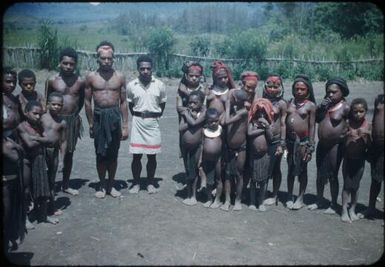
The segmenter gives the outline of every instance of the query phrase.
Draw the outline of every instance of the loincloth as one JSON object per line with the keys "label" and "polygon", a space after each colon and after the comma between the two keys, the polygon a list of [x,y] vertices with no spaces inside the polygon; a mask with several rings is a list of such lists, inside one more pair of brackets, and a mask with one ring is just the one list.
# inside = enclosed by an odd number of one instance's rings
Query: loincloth
{"label": "loincloth", "polygon": [[300,140],[297,136],[296,140],[288,139],[287,140],[287,144],[288,154],[287,158],[288,166],[288,171],[291,175],[300,177],[300,176],[303,172],[307,170],[307,162],[302,159],[305,157],[305,153],[303,153],[307,150],[305,148],[308,144],[310,139],[306,138]]}
{"label": "loincloth", "polygon": [[78,138],[81,139],[81,138],[83,134],[84,130],[81,118],[79,114],[72,114],[70,115],[61,115],[61,116],[66,122],[66,132],[67,148],[66,152],[69,153],[74,153]]}
{"label": "loincloth", "polygon": [[94,122],[93,127],[94,139],[94,143],[97,160],[116,160],[118,156],[118,152],[120,147],[121,131],[121,122],[120,111],[118,106],[107,108],[102,108],[95,105],[94,114]]}
{"label": "loincloth", "polygon": [[253,182],[262,182],[267,180],[269,172],[268,171],[269,167],[270,157],[268,153],[259,158],[256,158],[252,156],[254,155],[250,155],[250,165],[252,169],[252,172],[251,177]]}

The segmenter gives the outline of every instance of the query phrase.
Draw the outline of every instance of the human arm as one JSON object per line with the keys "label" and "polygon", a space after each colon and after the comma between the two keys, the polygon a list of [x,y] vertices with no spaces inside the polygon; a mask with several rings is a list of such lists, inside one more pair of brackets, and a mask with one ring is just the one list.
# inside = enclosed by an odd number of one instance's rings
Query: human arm
{"label": "human arm", "polygon": [[86,83],[84,93],[85,94],[84,103],[85,111],[87,119],[89,126],[89,130],[90,138],[94,138],[93,127],[93,120],[92,103],[91,105],[92,97],[92,87],[90,74],[88,74],[86,78]]}
{"label": "human arm", "polygon": [[67,125],[65,121],[63,119],[62,123],[63,125],[61,133],[60,142],[59,157],[59,161],[58,170],[61,171],[62,171],[64,164],[64,159],[67,149],[67,138],[66,131]]}
{"label": "human arm", "polygon": [[308,123],[309,131],[309,141],[307,145],[306,153],[303,160],[306,162],[308,162],[311,160],[312,156],[312,154],[315,150],[315,118],[316,108],[315,104],[314,104],[310,102],[309,105],[309,119]]}
{"label": "human arm", "polygon": [[199,125],[204,123],[205,119],[205,117],[206,109],[203,107],[200,115],[195,119],[193,118],[187,108],[186,111],[182,112],[181,114],[185,119],[188,125],[192,127]]}
{"label": "human arm", "polygon": [[22,147],[11,139],[7,137],[5,137],[4,139],[3,137],[2,152],[4,156],[4,157],[14,162],[17,162],[19,159],[20,154],[22,155],[24,152]]}
{"label": "human arm", "polygon": [[319,123],[323,120],[328,109],[331,103],[331,102],[330,98],[329,98],[325,96],[325,97],[322,101],[317,107],[315,115],[315,120],[318,124]]}
{"label": "human arm", "polygon": [[286,148],[286,125],[287,109],[287,105],[286,101],[282,100],[280,102],[280,143],[277,147],[275,154],[276,155],[278,155],[283,154],[283,153]]}
{"label": "human arm", "polygon": [[122,135],[121,140],[126,140],[128,137],[128,109],[126,91],[126,81],[124,76],[122,74],[122,85],[120,89],[120,110],[122,118]]}
{"label": "human arm", "polygon": [[256,124],[252,122],[251,121],[248,125],[247,135],[250,137],[256,137],[261,135],[265,133],[265,129],[258,127],[257,124]]}

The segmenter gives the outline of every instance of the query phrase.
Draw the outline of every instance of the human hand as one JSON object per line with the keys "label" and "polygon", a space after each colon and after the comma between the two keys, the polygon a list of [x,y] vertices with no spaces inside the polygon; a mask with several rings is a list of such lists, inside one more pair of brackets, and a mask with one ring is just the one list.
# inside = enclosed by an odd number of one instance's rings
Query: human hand
{"label": "human hand", "polygon": [[321,105],[322,108],[326,109],[330,104],[332,102],[330,98],[327,97],[323,99],[320,105]]}
{"label": "human hand", "polygon": [[312,156],[312,154],[310,153],[306,153],[303,159],[303,161],[308,162],[311,160]]}
{"label": "human hand", "polygon": [[278,156],[282,154],[283,154],[283,149],[281,145],[278,145],[276,150],[275,155]]}
{"label": "human hand", "polygon": [[259,118],[257,121],[258,125],[264,128],[266,128],[270,125],[268,121],[264,118]]}
{"label": "human hand", "polygon": [[128,137],[128,127],[124,126],[122,128],[121,134],[122,132],[121,140],[126,140]]}
{"label": "human hand", "polygon": [[93,140],[94,137],[93,126],[91,125],[89,129],[89,134],[91,139],[92,138]]}

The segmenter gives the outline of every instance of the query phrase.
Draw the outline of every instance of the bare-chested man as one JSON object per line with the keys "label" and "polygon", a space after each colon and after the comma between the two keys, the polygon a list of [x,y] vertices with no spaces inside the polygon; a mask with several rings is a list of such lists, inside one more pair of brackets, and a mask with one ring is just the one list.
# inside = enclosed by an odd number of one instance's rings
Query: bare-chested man
{"label": "bare-chested man", "polygon": [[326,81],[326,94],[320,105],[316,109],[316,122],[318,122],[318,136],[319,140],[316,153],[317,175],[317,202],[307,207],[311,210],[319,209],[323,207],[323,200],[324,186],[330,181],[331,201],[330,205],[324,212],[328,214],[334,214],[336,213],[339,188],[338,173],[342,158],[342,149],[343,141],[347,132],[347,120],[350,108],[348,104],[344,98],[349,94],[349,90],[345,80],[341,78],[334,78]]}
{"label": "bare-chested man", "polygon": [[286,148],[286,123],[287,104],[285,100],[283,99],[284,91],[282,78],[277,74],[269,74],[265,81],[263,92],[263,98],[269,99],[273,106],[274,115],[271,127],[273,136],[269,148],[270,161],[269,170],[269,179],[272,179],[273,185],[272,196],[264,201],[266,205],[270,205],[277,204],[278,200],[278,193],[282,178],[281,168],[280,166],[283,153]]}
{"label": "bare-chested man", "polygon": [[[371,124],[366,120],[366,115],[368,108],[366,100],[362,98],[357,98],[352,100],[349,116],[349,126],[345,141],[344,148],[342,168],[342,172],[344,180],[342,194],[342,204],[341,221],[349,223],[359,219],[359,217],[356,213],[355,209],[357,204],[359,185],[364,172],[366,156],[371,142]],[[350,207],[348,210],[348,204],[350,198]]]}
{"label": "bare-chested man", "polygon": [[[287,184],[288,182],[288,196],[286,204],[287,208],[297,210],[304,206],[303,198],[307,185],[308,180],[307,167],[308,162],[311,160],[315,142],[315,115],[316,107],[312,84],[308,77],[304,75],[298,75],[294,80],[292,87],[292,93],[294,98],[289,101],[287,109],[286,126],[286,131],[288,155],[287,157],[288,167]],[[297,198],[294,203],[293,194],[293,189],[295,176],[298,176],[299,186],[299,193]]]}
{"label": "bare-chested man", "polygon": [[[214,108],[208,108],[206,112],[205,121],[205,126],[203,130],[203,135],[201,153],[200,159],[198,164],[200,165],[200,173],[202,181],[207,181],[207,187],[205,187],[203,192],[206,196],[206,201],[203,205],[206,207],[217,208],[221,206],[220,198],[222,194],[223,187],[221,173],[221,166],[223,147],[222,127],[219,122],[220,118],[219,112]],[[215,181],[217,183],[215,200],[212,203],[212,191]]]}
{"label": "bare-chested man", "polygon": [[[206,109],[203,105],[205,97],[204,93],[199,90],[191,92],[188,98],[188,108],[181,112],[181,119],[179,129],[181,136],[181,145],[182,155],[184,163],[186,175],[187,193],[187,198],[182,202],[187,205],[193,205],[197,204],[196,195],[196,190],[198,179],[198,164],[201,151],[201,147],[203,128],[204,121],[205,119]],[[205,185],[201,182],[201,186],[205,187]]]}
{"label": "bare-chested man", "polygon": [[250,194],[250,198],[249,209],[256,210],[256,186],[258,185],[259,189],[258,200],[258,211],[265,211],[266,209],[264,204],[264,200],[267,188],[268,170],[270,159],[268,148],[272,137],[271,124],[273,120],[273,107],[270,101],[264,98],[256,98],[252,104],[248,116],[248,125],[247,134],[249,141],[248,143],[250,147],[248,153],[250,153],[249,158],[250,162],[249,165],[251,169]]}
{"label": "bare-chested man", "polygon": [[47,98],[51,92],[60,92],[64,98],[63,107],[60,114],[66,122],[66,149],[61,145],[60,152],[63,158],[63,165],[59,164],[58,170],[63,172],[62,187],[63,192],[73,195],[78,195],[78,190],[69,187],[69,182],[73,164],[73,157],[78,138],[81,138],[83,130],[82,122],[79,113],[83,106],[84,100],[84,96],[85,80],[75,73],[78,56],[76,51],[71,48],[64,48],[60,53],[59,57],[60,63],[60,72],[48,78],[45,87],[45,97]]}
{"label": "bare-chested man", "polygon": [[[98,59],[99,69],[89,73],[86,77],[85,100],[85,109],[89,127],[90,137],[94,139],[95,150],[96,154],[96,166],[100,182],[99,187],[94,195],[98,198],[104,198],[106,193],[114,197],[118,197],[122,194],[114,188],[114,180],[117,168],[117,160],[120,144],[120,140],[126,140],[128,136],[128,109],[126,97],[126,81],[125,76],[120,72],[112,69],[114,48],[110,42],[102,41],[96,48]],[[108,171],[108,184],[105,183],[105,176]],[[94,108],[93,110],[91,103],[93,99]]]}
{"label": "bare-chested man", "polygon": [[46,147],[46,157],[48,177],[49,181],[50,193],[48,210],[49,214],[60,215],[62,210],[55,210],[55,182],[58,166],[62,166],[63,162],[62,154],[59,158],[59,151],[60,147],[65,149],[66,147],[65,133],[66,129],[66,121],[61,118],[60,113],[63,106],[63,96],[58,92],[52,92],[47,99],[47,112],[42,115],[41,120],[44,132],[43,133],[43,137],[35,137],[36,140],[43,143]]}
{"label": "bare-chested man", "polygon": [[[225,188],[225,202],[221,207],[222,210],[229,210],[231,198],[230,199],[231,189],[231,179],[235,176],[236,194],[233,210],[241,210],[242,208],[241,204],[243,185],[243,174],[245,165],[246,155],[247,131],[247,127],[248,123],[247,118],[249,106],[244,104],[248,101],[248,95],[245,90],[237,89],[231,89],[229,92],[229,96],[226,102],[225,119],[226,130],[227,130],[225,146]],[[250,79],[254,79],[253,75]]]}
{"label": "bare-chested man", "polygon": [[381,190],[381,185],[384,179],[384,103],[385,95],[381,94],[376,97],[374,104],[374,112],[372,120],[372,139],[373,141],[369,153],[369,159],[371,167],[371,183],[368,208],[363,215],[367,218],[371,218],[374,217],[376,209],[375,206],[377,197]]}

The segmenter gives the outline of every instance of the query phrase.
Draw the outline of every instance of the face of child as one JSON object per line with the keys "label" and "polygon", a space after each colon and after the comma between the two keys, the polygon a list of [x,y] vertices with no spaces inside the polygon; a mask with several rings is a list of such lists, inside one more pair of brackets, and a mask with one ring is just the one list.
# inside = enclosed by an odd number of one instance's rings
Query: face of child
{"label": "face of child", "polygon": [[294,97],[299,100],[303,100],[307,98],[308,94],[308,89],[304,82],[297,82],[294,86]]}
{"label": "face of child", "polygon": [[20,86],[23,91],[32,92],[34,91],[36,83],[35,79],[33,77],[27,78],[28,77],[24,78],[20,81]]}
{"label": "face of child", "polygon": [[280,94],[281,92],[281,82],[279,81],[274,82],[272,81],[267,81],[265,84],[266,92],[271,96],[276,96]]}
{"label": "face of child", "polygon": [[63,56],[62,60],[60,62],[60,68],[63,73],[69,75],[67,74],[72,74],[74,71],[76,63],[74,58],[66,56]]}
{"label": "face of child", "polygon": [[362,121],[365,117],[367,111],[366,110],[363,104],[356,104],[352,106],[352,118],[356,121]]}
{"label": "face of child", "polygon": [[50,110],[51,114],[55,115],[59,114],[62,109],[63,105],[63,99],[59,97],[51,97],[51,98],[48,103],[48,109]]}
{"label": "face of child", "polygon": [[250,95],[254,93],[257,85],[257,82],[253,80],[246,80],[244,83],[244,90]]}
{"label": "face of child", "polygon": [[111,51],[105,51],[101,50],[100,52],[99,50],[99,54],[98,61],[99,65],[102,70],[109,70],[112,68],[113,62],[113,52]]}
{"label": "face of child", "polygon": [[328,86],[326,90],[326,97],[330,99],[334,104],[339,102],[342,100],[343,96],[342,92],[340,88],[337,84],[332,84]]}
{"label": "face of child", "polygon": [[227,82],[228,84],[229,79],[226,72],[224,71],[226,70],[220,70],[217,75],[216,78],[216,83],[219,87],[224,88],[228,87],[227,86]]}
{"label": "face of child", "polygon": [[3,77],[2,87],[4,92],[7,93],[11,93],[15,90],[16,86],[16,76],[11,74],[4,74]]}
{"label": "face of child", "polygon": [[218,117],[212,118],[214,117],[210,117],[208,118],[207,119],[207,127],[212,130],[216,130],[218,128],[219,124],[219,119]]}
{"label": "face of child", "polygon": [[33,125],[37,125],[41,123],[40,122],[41,116],[43,112],[41,107],[39,106],[33,106],[32,109],[25,114],[28,121],[30,123]]}
{"label": "face of child", "polygon": [[191,85],[196,86],[199,84],[200,78],[201,77],[200,72],[196,70],[192,70],[191,72],[190,70],[186,76],[187,81],[191,84]]}
{"label": "face of child", "polygon": [[199,98],[198,96],[194,95],[190,95],[188,103],[188,107],[193,111],[197,111],[201,110],[202,104],[202,103]]}

